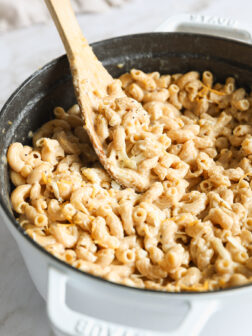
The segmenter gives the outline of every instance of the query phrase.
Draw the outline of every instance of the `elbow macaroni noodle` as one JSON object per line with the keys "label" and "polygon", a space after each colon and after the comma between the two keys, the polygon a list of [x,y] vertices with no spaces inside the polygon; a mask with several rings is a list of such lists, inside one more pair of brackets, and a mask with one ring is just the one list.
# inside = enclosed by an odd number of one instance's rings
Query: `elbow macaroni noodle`
{"label": "elbow macaroni noodle", "polygon": [[[11,195],[11,201],[19,222],[28,235],[53,255],[79,269],[124,285],[168,291],[206,291],[244,284],[252,281],[252,126],[252,95],[241,88],[236,89],[234,78],[227,78],[224,84],[214,83],[212,72],[205,71],[201,78],[198,72],[192,71],[185,74],[161,75],[157,72],[148,74],[134,69],[117,79],[108,90],[109,94],[100,105],[94,116],[96,130],[111,163],[121,169],[127,179],[136,186],[137,192],[132,188],[121,188],[100,165],[83,128],[79,107],[75,105],[67,111],[60,107],[54,108],[55,119],[44,124],[33,136],[33,147],[15,143],[9,147],[7,157],[10,168],[10,177],[15,187]],[[122,88],[128,97],[115,98]]]}

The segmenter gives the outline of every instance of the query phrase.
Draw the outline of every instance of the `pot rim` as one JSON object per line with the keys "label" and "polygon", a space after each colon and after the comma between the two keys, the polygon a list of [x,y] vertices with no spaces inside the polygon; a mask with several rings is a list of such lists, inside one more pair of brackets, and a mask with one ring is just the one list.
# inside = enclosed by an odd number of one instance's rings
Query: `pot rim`
{"label": "pot rim", "polygon": [[[3,201],[2,197],[0,195],[0,208],[14,227],[22,236],[28,242],[35,248],[42,253],[48,258],[52,258],[54,262],[58,263],[69,271],[72,271],[81,276],[86,276],[101,282],[104,282],[108,285],[143,293],[144,292],[161,294],[166,295],[188,297],[198,297],[212,294],[219,295],[232,292],[252,286],[252,283],[238,286],[221,289],[218,289],[210,291],[202,291],[198,292],[190,291],[173,292],[136,287],[132,287],[118,283],[115,283],[101,277],[82,271],[59,259],[37,243],[29,236],[25,232],[15,219],[12,216],[8,208]],[[192,37],[197,38],[202,37],[215,40],[229,41],[238,46],[241,45],[245,45],[250,48],[252,48],[251,44],[235,40],[231,40],[227,38],[215,36],[191,33],[175,32],[148,32],[146,33],[132,34],[115,37],[103,40],[90,44],[93,47],[97,46],[105,42],[112,42],[118,38],[127,40],[129,38],[137,38],[148,35],[153,36],[162,35]],[[17,88],[10,96],[0,110],[0,116],[1,116],[20,90],[24,89],[27,84],[49,68],[54,66],[56,63],[61,61],[67,57],[65,53],[47,63],[33,73],[25,80]]]}

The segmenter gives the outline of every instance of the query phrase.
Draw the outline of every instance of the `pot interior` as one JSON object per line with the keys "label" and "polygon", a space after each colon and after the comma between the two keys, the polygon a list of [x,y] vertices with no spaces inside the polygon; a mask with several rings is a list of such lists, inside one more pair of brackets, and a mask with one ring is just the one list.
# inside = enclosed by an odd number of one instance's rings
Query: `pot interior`
{"label": "pot interior", "polygon": [[[207,70],[212,71],[218,81],[222,81],[229,76],[235,77],[239,85],[250,89],[252,82],[252,46],[226,39],[201,35],[178,33],[148,33],[143,34],[120,37],[96,43],[93,46],[94,52],[111,74],[116,77],[128,71],[132,68],[137,68],[147,72],[158,71],[162,73],[176,73],[194,70],[202,71]],[[0,113],[0,201],[5,211],[19,231],[23,231],[15,221],[10,205],[9,194],[12,187],[9,180],[6,159],[6,151],[10,144],[18,141],[26,144],[30,144],[29,132],[37,129],[45,122],[52,118],[52,112],[54,107],[59,105],[67,109],[76,102],[73,90],[70,72],[66,56],[62,56],[48,64],[34,74],[21,85],[8,101]]]}

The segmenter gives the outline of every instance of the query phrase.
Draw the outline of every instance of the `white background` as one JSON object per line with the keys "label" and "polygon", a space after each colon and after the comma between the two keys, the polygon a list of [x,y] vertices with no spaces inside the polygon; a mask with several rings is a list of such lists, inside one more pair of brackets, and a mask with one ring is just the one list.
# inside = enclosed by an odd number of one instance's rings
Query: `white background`
{"label": "white background", "polygon": [[[134,0],[121,9],[115,9],[102,14],[91,14],[79,16],[79,21],[86,37],[92,42],[115,36],[141,32],[151,31],[170,15],[185,12],[210,15],[216,15],[249,22],[251,18],[252,8],[252,0],[244,0],[236,1],[230,0]],[[0,336],[52,336],[46,314],[45,303],[39,295],[30,279],[16,244],[0,218]],[[64,53],[62,45],[52,24],[38,25],[31,28],[10,32],[0,36],[0,107],[19,84],[37,69],[52,59]],[[252,305],[251,300],[244,300],[239,303],[230,304],[212,318],[202,333],[202,336],[221,336],[252,335],[250,319],[251,321]]]}

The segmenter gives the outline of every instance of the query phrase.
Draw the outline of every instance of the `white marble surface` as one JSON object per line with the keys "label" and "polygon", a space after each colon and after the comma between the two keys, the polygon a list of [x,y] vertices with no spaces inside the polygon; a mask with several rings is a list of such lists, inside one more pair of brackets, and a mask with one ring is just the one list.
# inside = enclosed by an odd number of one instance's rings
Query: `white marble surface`
{"label": "white marble surface", "polygon": [[[96,41],[114,36],[132,33],[151,31],[159,24],[170,15],[184,12],[231,17],[243,22],[251,20],[252,0],[175,0],[135,0],[121,9],[114,9],[107,13],[95,15],[83,15],[78,18],[82,28],[90,42]],[[45,304],[35,289],[26,269],[15,242],[0,218],[0,336],[52,336],[46,314]],[[17,86],[28,76],[45,63],[63,53],[63,49],[53,25],[50,24],[46,26],[41,25],[4,34],[0,36],[0,107]],[[230,305],[212,318],[204,330],[201,336],[221,336],[251,335],[252,333],[249,329],[250,314],[252,310],[252,303],[246,301]]]}

